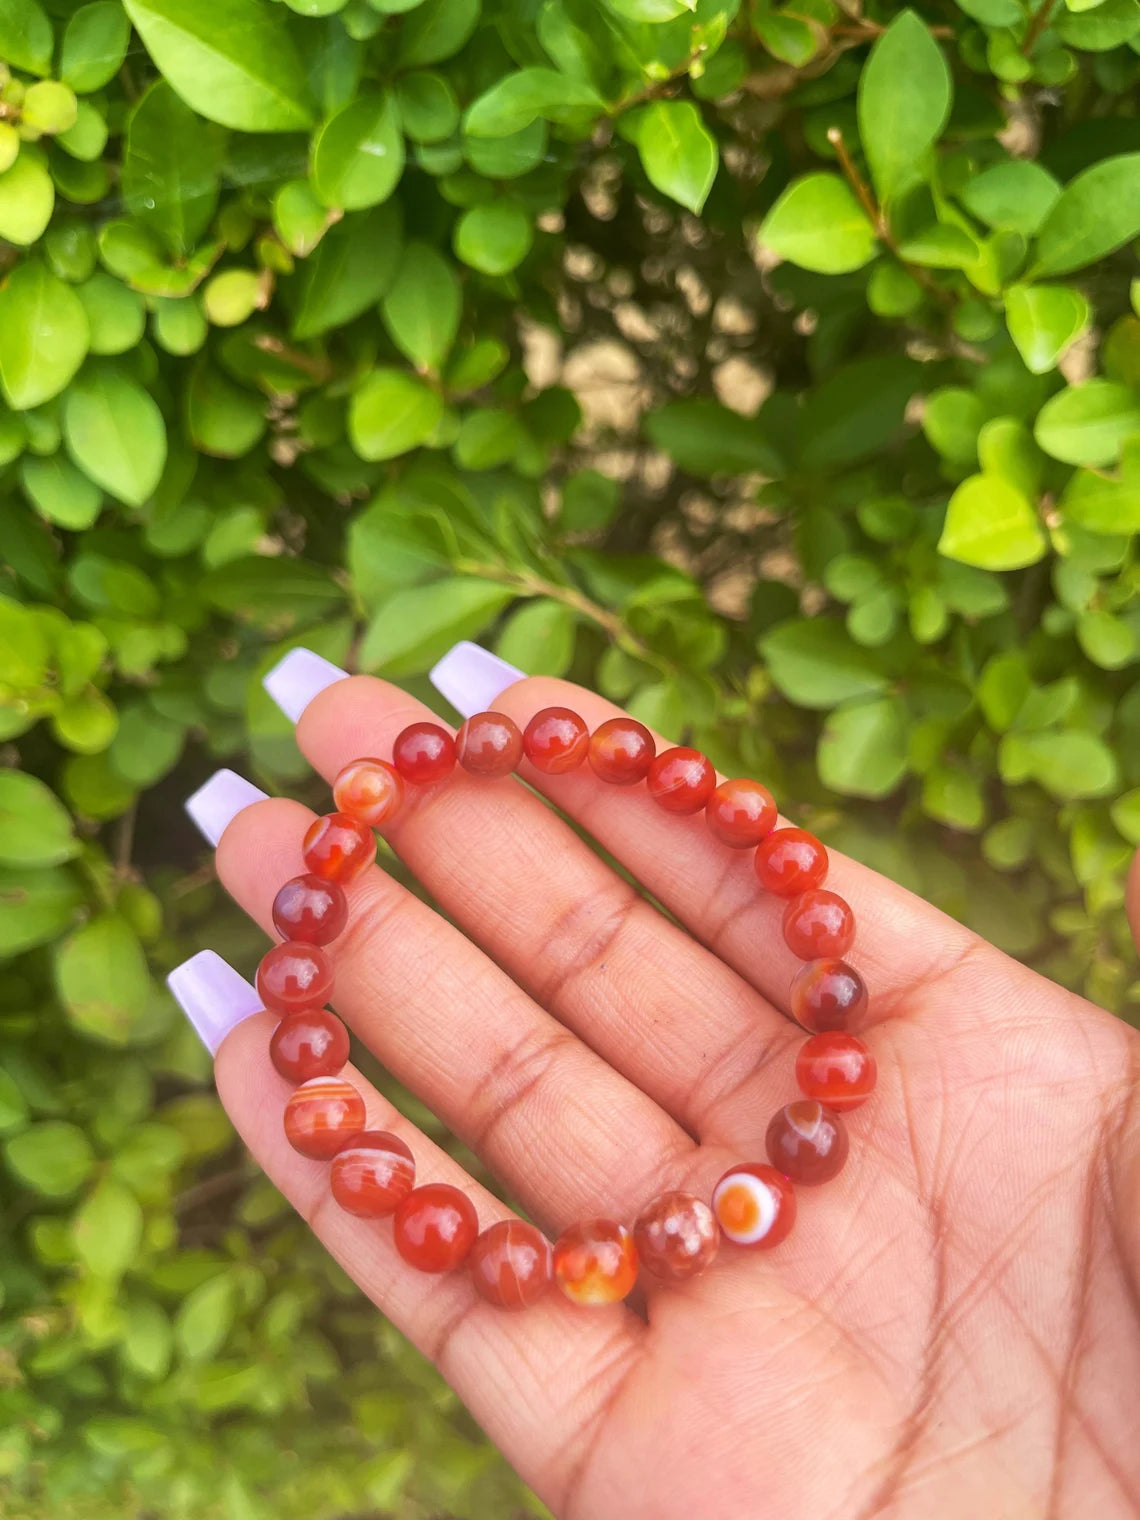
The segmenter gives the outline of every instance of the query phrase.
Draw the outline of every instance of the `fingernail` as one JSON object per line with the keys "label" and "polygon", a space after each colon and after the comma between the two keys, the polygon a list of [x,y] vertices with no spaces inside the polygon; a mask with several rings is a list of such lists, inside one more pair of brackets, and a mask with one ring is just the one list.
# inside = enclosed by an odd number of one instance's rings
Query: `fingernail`
{"label": "fingernail", "polygon": [[312,651],[301,646],[288,652],[263,678],[263,687],[274,702],[291,721],[296,723],[310,702],[322,691],[336,682],[347,678],[348,673]]}
{"label": "fingernail", "polygon": [[192,820],[210,845],[216,847],[226,827],[236,814],[249,805],[266,799],[267,794],[230,769],[220,769],[185,801],[184,807]]}
{"label": "fingernail", "polygon": [[263,1003],[256,991],[238,972],[213,951],[205,949],[179,965],[167,977],[167,985],[210,1054],[215,1055],[225,1037],[235,1026],[263,1008]]}
{"label": "fingernail", "polygon": [[526,677],[524,673],[492,653],[469,641],[460,641],[431,670],[429,679],[438,692],[464,717],[488,710],[499,695],[509,686]]}

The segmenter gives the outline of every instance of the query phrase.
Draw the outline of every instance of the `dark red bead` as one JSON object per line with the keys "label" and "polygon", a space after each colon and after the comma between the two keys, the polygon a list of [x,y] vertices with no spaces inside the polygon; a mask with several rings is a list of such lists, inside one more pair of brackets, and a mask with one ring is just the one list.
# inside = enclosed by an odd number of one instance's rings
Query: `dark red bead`
{"label": "dark red bead", "polygon": [[635,720],[625,717],[616,717],[602,723],[590,737],[588,753],[589,762],[596,775],[607,783],[624,786],[632,785],[646,778],[655,754],[655,741],[647,728]]}
{"label": "dark red bead", "polygon": [[492,711],[476,714],[466,720],[459,729],[455,740],[458,763],[470,774],[483,778],[491,779],[505,776],[516,770],[523,754],[523,736],[516,723],[509,716]]}
{"label": "dark red bead", "polygon": [[415,1188],[398,1206],[394,1220],[394,1242],[403,1259],[418,1270],[431,1273],[443,1273],[461,1266],[469,1254],[479,1233],[476,1209],[466,1194],[449,1184],[435,1183]]}
{"label": "dark red bead", "polygon": [[806,1097],[817,1100],[835,1112],[845,1112],[858,1107],[869,1097],[875,1086],[877,1074],[876,1062],[865,1044],[855,1036],[844,1031],[832,1030],[815,1034],[805,1041],[797,1054],[795,1068],[797,1082]]}
{"label": "dark red bead", "polygon": [[341,933],[347,920],[347,901],[341,885],[314,874],[307,874],[289,880],[279,889],[272,906],[272,918],[275,927],[283,939],[319,945],[327,944]]}
{"label": "dark red bead", "polygon": [[376,840],[371,830],[362,822],[346,814],[333,812],[316,819],[305,834],[302,849],[304,861],[310,872],[324,879],[346,884],[356,879],[376,860]]}
{"label": "dark red bead", "polygon": [[640,1262],[658,1278],[672,1282],[685,1281],[706,1271],[712,1264],[718,1252],[721,1237],[712,1209],[698,1197],[682,1192],[672,1191],[660,1195],[651,1201],[634,1222],[633,1233]]}
{"label": "dark red bead", "polygon": [[535,1226],[518,1219],[497,1221],[478,1236],[468,1259],[468,1266],[474,1286],[481,1297],[498,1307],[510,1310],[521,1310],[534,1304],[546,1293],[553,1279],[553,1252],[549,1241]]}
{"label": "dark red bead", "polygon": [[275,1028],[270,1038],[269,1050],[272,1063],[281,1076],[294,1083],[302,1083],[315,1077],[332,1076],[341,1071],[349,1058],[350,1040],[346,1027],[335,1014],[325,1008],[311,1007],[287,1014]]}
{"label": "dark red bead", "polygon": [[406,782],[416,785],[429,785],[445,779],[453,772],[456,761],[456,750],[454,738],[440,725],[429,722],[417,722],[408,726],[397,736],[393,748],[393,765]]}
{"label": "dark red bead", "polygon": [[711,833],[724,844],[739,849],[755,847],[775,828],[778,814],[775,801],[768,789],[756,781],[740,778],[724,781],[712,792],[706,807],[706,821]]}
{"label": "dark red bead", "polygon": [[651,763],[647,775],[647,790],[656,803],[668,812],[683,815],[695,813],[705,806],[716,785],[715,770],[706,756],[691,747],[678,746],[669,749],[656,756]]}
{"label": "dark red bead", "polygon": [[786,827],[770,833],[757,848],[754,860],[757,876],[765,890],[781,896],[792,897],[820,886],[827,875],[828,861],[826,849],[815,836],[800,828]]}
{"label": "dark red bead", "polygon": [[327,1002],[333,988],[333,970],[326,953],[317,945],[288,941],[267,951],[257,970],[256,985],[265,1007],[280,1014],[288,1013]]}
{"label": "dark red bead", "polygon": [[843,957],[854,944],[856,927],[854,914],[847,902],[836,893],[820,889],[806,892],[789,901],[783,916],[783,930],[785,941],[794,954],[801,959],[808,960],[824,957]]}
{"label": "dark red bead", "polygon": [[816,1185],[831,1180],[842,1169],[848,1153],[848,1137],[842,1119],[817,1101],[800,1098],[777,1111],[768,1125],[766,1136],[766,1149],[771,1164],[795,1185]]}
{"label": "dark red bead", "polygon": [[582,718],[571,710],[561,707],[550,707],[539,711],[529,722],[523,734],[524,754],[537,769],[548,774],[561,774],[577,768],[585,760],[589,744],[589,732]]}
{"label": "dark red bead", "polygon": [[414,1188],[415,1166],[412,1150],[397,1136],[387,1131],[363,1130],[349,1138],[333,1158],[330,1171],[330,1189],[336,1202],[348,1212],[360,1217],[380,1218],[392,1214]]}
{"label": "dark red bead", "polygon": [[847,1028],[858,1023],[866,1011],[867,989],[859,973],[845,961],[834,959],[821,959],[804,964],[792,980],[790,995],[791,1011],[798,1022],[812,1032]]}

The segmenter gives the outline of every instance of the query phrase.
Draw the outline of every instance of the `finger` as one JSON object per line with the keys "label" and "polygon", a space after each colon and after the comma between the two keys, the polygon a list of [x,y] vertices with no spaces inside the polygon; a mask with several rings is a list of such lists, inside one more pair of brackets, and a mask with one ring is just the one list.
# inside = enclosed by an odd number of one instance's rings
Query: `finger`
{"label": "finger", "polygon": [[[250,1153],[355,1283],[440,1370],[496,1445],[550,1504],[558,1504],[588,1450],[591,1433],[642,1350],[645,1327],[623,1307],[604,1311],[577,1309],[554,1289],[524,1313],[510,1314],[482,1301],[465,1272],[431,1276],[408,1267],[395,1248],[389,1222],[360,1219],[340,1209],[330,1193],[328,1165],[301,1157],[285,1140],[281,1119],[290,1088],[267,1059],[268,1037],[275,1020],[259,1010],[256,991],[218,957],[207,950],[172,973],[171,989],[216,1056],[215,1075],[220,1099]],[[394,1132],[410,1146],[416,1161],[416,1182],[446,1182],[461,1189],[474,1201],[482,1228],[511,1213],[400,1114],[351,1067],[344,1073],[366,1100],[368,1128]]]}

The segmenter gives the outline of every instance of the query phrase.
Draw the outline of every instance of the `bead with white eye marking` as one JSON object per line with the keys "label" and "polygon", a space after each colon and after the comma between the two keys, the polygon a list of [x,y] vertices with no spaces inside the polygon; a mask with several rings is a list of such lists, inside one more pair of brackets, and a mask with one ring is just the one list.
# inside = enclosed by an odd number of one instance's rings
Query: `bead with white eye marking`
{"label": "bead with white eye marking", "polygon": [[712,1208],[724,1237],[738,1245],[766,1249],[779,1244],[789,1233],[795,1221],[796,1209],[795,1194],[787,1178],[771,1166],[760,1163],[744,1163],[733,1168],[722,1177],[713,1191]]}

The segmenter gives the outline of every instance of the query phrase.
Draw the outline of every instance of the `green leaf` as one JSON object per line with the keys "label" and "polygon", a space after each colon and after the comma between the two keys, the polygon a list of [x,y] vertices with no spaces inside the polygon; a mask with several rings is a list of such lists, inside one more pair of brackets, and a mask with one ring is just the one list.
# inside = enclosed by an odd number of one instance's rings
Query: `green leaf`
{"label": "green leaf", "polygon": [[1103,609],[1089,609],[1081,612],[1077,619],[1076,631],[1079,644],[1089,659],[1103,669],[1116,670],[1132,662],[1136,657],[1138,648],[1136,631],[1131,624]]}
{"label": "green leaf", "polygon": [[124,203],[136,220],[160,238],[173,257],[180,260],[194,247],[208,227],[217,204],[222,143],[220,135],[201,121],[164,80],[157,80],[142,97],[129,116],[121,182]]}
{"label": "green leaf", "polygon": [[829,709],[849,700],[872,696],[884,691],[890,680],[873,655],[850,639],[839,623],[822,618],[807,620],[798,619],[779,624],[760,640],[759,647],[768,667],[771,678],[782,694],[797,705],[813,709]]}
{"label": "green leaf", "polygon": [[528,126],[537,118],[557,122],[588,122],[591,117],[604,112],[604,103],[590,84],[547,68],[526,68],[516,73],[506,75],[473,102],[464,116],[464,130],[472,136],[501,137],[510,135]]}
{"label": "green leaf", "polygon": [[79,848],[73,834],[71,818],[50,789],[38,778],[18,770],[0,769],[0,861],[5,865],[47,866],[57,864],[73,857]]}
{"label": "green leaf", "polygon": [[0,866],[0,959],[7,959],[35,946],[53,941],[69,927],[85,897],[82,887],[70,872],[58,867],[32,871],[26,866],[7,868]]}
{"label": "green leaf", "polygon": [[128,1043],[146,1008],[151,991],[146,959],[135,933],[121,916],[106,912],[78,928],[56,948],[54,966],[57,989],[71,1026],[87,1037],[117,1047]]}
{"label": "green leaf", "polygon": [[480,15],[481,0],[424,0],[401,25],[398,48],[400,62],[405,68],[430,65],[451,57],[461,50],[475,29]]}
{"label": "green leaf", "polygon": [[455,131],[460,121],[460,107],[450,82],[439,74],[427,71],[417,71],[405,75],[396,81],[395,88],[399,116],[404,130],[408,137],[419,143],[433,144],[447,140]]}
{"label": "green leaf", "polygon": [[208,119],[243,132],[281,132],[305,130],[312,120],[303,65],[295,49],[283,12],[258,0],[123,0],[124,6],[160,73],[192,109]]}
{"label": "green leaf", "polygon": [[1087,731],[1043,731],[1015,736],[1029,776],[1061,801],[1110,795],[1118,786],[1117,763],[1112,751],[1098,735]]}
{"label": "green leaf", "polygon": [[454,577],[395,592],[381,608],[366,631],[358,656],[361,670],[383,673],[393,679],[424,671],[460,640],[476,638],[516,596],[509,588],[470,577]]}
{"label": "green leaf", "polygon": [[439,371],[454,342],[462,311],[462,291],[452,263],[430,245],[413,242],[407,245],[395,280],[383,298],[381,308],[386,327],[398,349],[421,370]]}
{"label": "green leaf", "polygon": [[257,394],[235,384],[203,360],[195,368],[190,379],[186,404],[187,419],[191,441],[201,452],[220,458],[239,458],[252,450],[264,433],[267,425],[264,399]]}
{"label": "green leaf", "polygon": [[994,230],[1011,231],[1030,237],[1036,234],[1062,193],[1062,186],[1040,163],[1030,159],[1016,159],[995,165],[968,179],[959,196],[962,203],[974,216]]}
{"label": "green leaf", "polygon": [[1056,35],[1069,47],[1087,52],[1106,52],[1132,41],[1140,31],[1140,3],[1136,0],[1101,0],[1094,8],[1072,8],[1068,11],[1061,10],[1052,22]]}
{"label": "green leaf", "polygon": [[954,464],[968,466],[976,463],[978,456],[978,437],[987,415],[987,407],[976,392],[962,387],[944,387],[928,395],[922,419],[923,430],[930,443],[941,456]]}
{"label": "green leaf", "polygon": [[1105,466],[1118,459],[1126,441],[1140,430],[1140,401],[1131,389],[1107,380],[1094,379],[1064,389],[1049,399],[1038,414],[1034,430],[1035,441],[1051,457],[1070,464],[1089,466]]}
{"label": "green leaf", "polygon": [[106,363],[88,369],[70,388],[64,405],[64,431],[70,455],[85,473],[111,495],[131,506],[141,506],[155,490],[166,462],[166,431],[162,415],[153,399],[125,370]]}
{"label": "green leaf", "polygon": [[326,568],[302,560],[283,556],[278,558],[255,557],[237,559],[209,572],[202,580],[201,588],[204,599],[218,610],[255,623],[275,624],[291,616],[310,622],[323,618],[343,605],[344,593]]}
{"label": "green leaf", "polygon": [[1071,179],[1042,225],[1037,240],[1036,261],[1028,276],[1032,278],[1067,273],[1098,261],[1140,234],[1140,152],[1102,159]]}
{"label": "green leaf", "polygon": [[701,475],[731,475],[755,472],[777,477],[783,474],[785,467],[759,420],[741,416],[711,398],[700,397],[669,403],[650,413],[645,419],[644,428],[652,442],[670,456],[684,470]]}
{"label": "green leaf", "polygon": [[632,21],[656,24],[668,22],[696,9],[697,0],[604,0],[605,6],[616,14]]}
{"label": "green leaf", "polygon": [[47,1121],[30,1127],[5,1143],[5,1159],[9,1170],[18,1180],[41,1196],[59,1198],[73,1194],[89,1176],[96,1162],[86,1135],[76,1125],[61,1121]]}
{"label": "green leaf", "polygon": [[891,201],[916,178],[920,161],[937,140],[949,116],[952,94],[951,75],[941,50],[922,21],[913,11],[904,10],[877,40],[860,77],[858,93],[858,118],[860,135],[880,200]]}
{"label": "green leaf", "polygon": [[296,275],[284,285],[283,295],[293,314],[292,333],[297,339],[307,339],[345,325],[378,301],[390,284],[398,268],[403,244],[401,215],[396,204],[345,217],[341,223],[332,227],[298,268]]}
{"label": "green leaf", "polygon": [[975,474],[964,481],[951,497],[938,547],[939,552],[951,559],[988,570],[1007,570],[1021,568],[1042,558],[1047,548],[1046,535],[1033,505],[1025,495],[1006,479],[986,474]]}
{"label": "green leaf", "polygon": [[909,723],[905,706],[898,698],[888,696],[842,706],[828,716],[818,747],[817,760],[820,778],[827,787],[846,795],[873,798],[885,797],[897,788],[907,769],[907,739]]}
{"label": "green leaf", "polygon": [[80,367],[89,347],[89,324],[82,304],[70,286],[55,277],[38,260],[29,260],[14,268],[0,287],[0,383],[7,403],[18,411],[41,405],[64,389]]}
{"label": "green leaf", "polygon": [[134,348],[140,341],[145,328],[146,306],[141,296],[112,276],[99,271],[76,289],[88,317],[90,353],[100,355],[116,355]]}
{"label": "green leaf", "polygon": [[496,651],[499,656],[529,675],[564,676],[568,671],[574,656],[577,622],[577,615],[563,603],[547,598],[538,598],[522,605],[508,618],[496,644]]}
{"label": "green leaf", "polygon": [[454,236],[455,252],[463,262],[485,274],[493,276],[504,275],[518,266],[529,252],[533,242],[533,229],[531,217],[519,202],[508,199],[500,199],[469,208],[458,221]]}
{"label": "green leaf", "polygon": [[815,273],[838,274],[861,268],[876,254],[877,242],[875,230],[848,184],[836,174],[820,172],[801,177],[786,188],[777,200],[760,228],[759,238],[762,245],[781,258]]}
{"label": "green leaf", "polygon": [[16,160],[0,177],[0,238],[18,246],[28,246],[38,241],[49,223],[54,205],[55,193],[52,179],[40,152],[25,145]]}
{"label": "green leaf", "polygon": [[365,460],[382,460],[396,457],[426,442],[433,434],[442,416],[443,404],[441,397],[424,382],[403,371],[390,368],[378,368],[369,375],[353,395],[348,418],[349,437],[356,452]]}
{"label": "green leaf", "polygon": [[173,1349],[173,1331],[167,1316],[159,1305],[150,1300],[138,1299],[128,1305],[128,1320],[121,1347],[122,1358],[131,1370],[151,1381],[158,1381],[164,1377],[169,1367]]}
{"label": "green leaf", "polygon": [[1090,314],[1089,304],[1081,292],[1066,286],[1032,285],[1012,285],[1004,295],[1008,330],[1027,368],[1034,374],[1045,373],[1054,368],[1066,350],[1087,327]]}
{"label": "green leaf", "polygon": [[388,199],[399,182],[404,166],[404,140],[392,95],[367,92],[355,98],[328,120],[315,137],[312,158],[312,181],[318,197],[327,206],[351,210],[374,206]]}
{"label": "green leaf", "polygon": [[15,68],[40,76],[50,73],[53,47],[53,35],[50,20],[36,0],[5,0],[0,10],[0,58]]}
{"label": "green leaf", "polygon": [[59,454],[47,458],[27,457],[21,462],[20,473],[21,485],[41,516],[46,520],[73,531],[81,531],[92,526],[99,514],[104,496],[97,486]]}
{"label": "green leaf", "polygon": [[135,1262],[142,1239],[143,1217],[139,1203],[129,1189],[111,1177],[103,1177],[72,1219],[72,1235],[76,1252],[80,1260],[93,1276],[116,1283]]}
{"label": "green leaf", "polygon": [[719,159],[717,143],[708,131],[696,106],[690,101],[655,101],[638,112],[634,129],[641,162],[650,183],[661,193],[678,202],[695,215],[699,215],[716,176]]}
{"label": "green leaf", "polygon": [[968,832],[975,832],[983,827],[985,820],[985,800],[977,779],[969,772],[956,765],[938,764],[931,768],[924,777],[922,799],[923,810],[928,816],[949,827]]}
{"label": "green leaf", "polygon": [[85,94],[100,90],[114,78],[122,64],[130,37],[130,23],[119,0],[94,0],[75,11],[66,25],[61,48],[59,78],[78,93]]}
{"label": "green leaf", "polygon": [[188,1293],[180,1305],[174,1321],[174,1337],[181,1355],[189,1362],[204,1362],[213,1358],[225,1342],[234,1323],[237,1305],[234,1279],[227,1274],[219,1274],[200,1284]]}
{"label": "green leaf", "polygon": [[1071,478],[1061,498],[1060,509],[1066,523],[1073,523],[1093,533],[1107,535],[1140,533],[1140,479],[1127,477],[1115,478],[1086,470],[1078,470]]}
{"label": "green leaf", "polygon": [[877,356],[855,361],[836,371],[810,391],[800,414],[799,431],[803,461],[814,468],[826,468],[854,462],[883,450],[903,425],[907,407],[919,385],[920,368],[910,360],[894,356]]}

